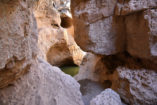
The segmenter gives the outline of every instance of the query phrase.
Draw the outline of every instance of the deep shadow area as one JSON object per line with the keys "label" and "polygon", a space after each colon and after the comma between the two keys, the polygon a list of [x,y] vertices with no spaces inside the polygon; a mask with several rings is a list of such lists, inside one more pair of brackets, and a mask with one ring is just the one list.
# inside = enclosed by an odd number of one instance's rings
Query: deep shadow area
{"label": "deep shadow area", "polygon": [[153,70],[157,72],[157,64],[152,61],[148,59],[143,59],[136,57],[131,56],[128,52],[122,52],[124,53],[120,53],[115,55],[106,56],[102,57],[101,61],[102,61],[105,66],[107,67],[109,75],[110,73],[112,74],[117,67],[121,66],[131,69],[144,69]]}
{"label": "deep shadow area", "polygon": [[72,19],[69,17],[61,17],[61,26],[64,28],[68,28],[72,26]]}

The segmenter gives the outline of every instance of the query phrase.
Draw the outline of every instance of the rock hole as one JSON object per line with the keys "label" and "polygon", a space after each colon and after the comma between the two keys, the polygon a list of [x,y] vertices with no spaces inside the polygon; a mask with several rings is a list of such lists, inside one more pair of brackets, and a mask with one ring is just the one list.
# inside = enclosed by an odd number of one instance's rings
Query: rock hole
{"label": "rock hole", "polygon": [[68,28],[72,26],[72,19],[69,17],[61,17],[61,26],[64,28]]}

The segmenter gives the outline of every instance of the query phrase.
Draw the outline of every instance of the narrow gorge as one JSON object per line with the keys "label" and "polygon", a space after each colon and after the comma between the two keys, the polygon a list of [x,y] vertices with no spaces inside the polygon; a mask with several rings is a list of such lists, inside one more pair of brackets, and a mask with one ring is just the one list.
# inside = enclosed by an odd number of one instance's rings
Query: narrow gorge
{"label": "narrow gorge", "polygon": [[0,0],[0,105],[157,105],[157,0]]}

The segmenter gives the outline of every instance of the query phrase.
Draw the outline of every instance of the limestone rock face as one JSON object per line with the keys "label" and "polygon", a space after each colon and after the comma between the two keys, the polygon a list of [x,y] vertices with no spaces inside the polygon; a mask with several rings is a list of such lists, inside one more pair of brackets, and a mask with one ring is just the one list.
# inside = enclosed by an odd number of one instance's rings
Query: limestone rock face
{"label": "limestone rock face", "polygon": [[0,1],[0,27],[0,88],[1,88],[9,84],[13,81],[20,77],[22,75],[27,71],[28,71],[31,65],[32,60],[33,61],[37,54],[37,37],[36,22],[32,12],[33,1],[31,0],[11,0],[7,1],[4,0]]}
{"label": "limestone rock face", "polygon": [[120,29],[120,27],[124,27],[122,23],[123,22],[123,18],[118,19],[112,16],[114,13],[114,9],[116,5],[117,0],[84,0],[86,1],[71,0],[72,4],[71,5],[75,30],[75,34],[74,36],[77,43],[84,51],[88,51],[97,54],[107,55],[114,54],[122,50],[123,50],[123,44],[124,40],[123,35],[124,37],[123,32],[119,32],[123,29]]}
{"label": "limestone rock face", "polygon": [[[71,0],[72,4],[71,5],[74,24],[75,30],[74,36],[77,44],[85,51],[91,52],[97,55],[103,55],[101,56],[95,56],[93,62],[87,61],[84,67],[88,67],[89,69],[80,70],[80,73],[83,72],[88,76],[82,75],[80,78],[90,79],[93,80],[93,77],[97,79],[97,76],[103,84],[107,84],[119,93],[122,99],[127,103],[133,105],[153,105],[157,104],[156,100],[157,98],[156,82],[157,60],[157,24],[157,0]],[[87,65],[91,65],[91,67]],[[78,78],[79,76],[75,76]]]}
{"label": "limestone rock face", "polygon": [[[63,20],[61,15],[65,12],[61,10],[63,10],[70,11],[69,9],[70,7],[70,3],[68,8],[66,8],[68,5],[69,1],[64,2],[61,0],[39,0],[38,5],[34,10],[35,16],[37,20],[39,35],[38,45],[40,50],[40,52],[39,56],[44,59],[46,60],[53,65],[59,66],[66,65],[66,62],[70,62],[69,63],[73,62],[78,65],[81,63],[84,55],[83,51],[78,47],[73,38],[71,34],[73,34],[73,28],[71,28],[71,31],[67,31],[69,30],[63,28],[62,26],[63,22],[65,26],[69,21]],[[66,16],[65,14],[64,18]]]}
{"label": "limestone rock face", "polygon": [[157,35],[157,28],[156,30],[157,22],[157,9],[152,9],[142,12],[135,13],[132,15],[126,16],[126,20],[125,21],[126,25],[127,39],[128,39],[127,44],[127,51],[134,56],[140,57],[141,58],[152,59],[152,58],[157,56],[157,39],[156,41]]}
{"label": "limestone rock face", "polygon": [[157,6],[157,1],[155,0],[132,0],[128,1],[122,0],[118,0],[117,8],[116,9],[116,13],[115,11],[116,15],[128,15],[128,14],[144,10],[151,8],[156,8]]}
{"label": "limestone rock face", "polygon": [[77,43],[83,50],[95,53],[96,54],[107,55],[111,55],[125,51],[129,52],[132,55],[141,58],[151,59],[155,59],[156,57],[157,48],[156,46],[157,42],[156,40],[157,34],[156,30],[157,24],[156,25],[157,13],[157,1],[155,0],[128,0],[130,1],[122,0],[98,0],[100,1],[92,0],[81,1],[71,0],[72,4],[71,5],[72,11],[75,30],[75,34],[74,36]]}
{"label": "limestone rock face", "polygon": [[81,94],[79,90],[79,84],[70,76],[63,73],[60,69],[56,67],[52,67],[51,65],[40,59],[37,64],[35,62],[31,68],[30,72],[25,75],[15,82],[14,85],[12,85],[6,88],[0,90],[0,105],[84,105],[82,100],[81,98]]}
{"label": "limestone rock face", "polygon": [[122,105],[122,103],[119,95],[111,89],[107,89],[105,90],[100,94],[94,98],[90,101],[90,105]]}
{"label": "limestone rock face", "polygon": [[135,70],[137,69],[130,69],[122,67],[117,68],[118,78],[116,81],[113,81],[113,85],[112,88],[115,89],[126,102],[126,103],[130,103],[132,105],[156,105],[157,103],[157,82],[156,77],[157,79],[157,74],[156,72],[145,69]]}
{"label": "limestone rock face", "polygon": [[157,79],[156,81],[157,75],[156,70],[157,66],[151,62],[149,60],[146,64],[146,61],[140,59],[130,58],[129,57],[125,58],[125,57],[121,55],[119,56],[113,56],[108,58],[106,57],[103,62],[99,61],[96,65],[96,69],[97,68],[95,72],[99,74],[100,81],[105,84],[108,84],[109,87],[116,91],[127,104],[136,105],[153,105],[157,104]]}
{"label": "limestone rock face", "polygon": [[157,72],[156,74],[157,67],[156,63],[150,62],[152,61],[136,58],[131,56],[123,53],[121,54],[106,56],[93,56],[94,59],[91,61],[92,57],[90,55],[89,58],[83,66],[84,68],[79,67],[81,68],[78,75],[77,74],[75,78],[78,80],[84,79],[88,79],[96,81],[98,81],[103,84],[104,88],[111,88],[117,92],[124,101],[126,104],[137,105],[156,105],[157,103],[157,82],[156,77],[157,79]]}

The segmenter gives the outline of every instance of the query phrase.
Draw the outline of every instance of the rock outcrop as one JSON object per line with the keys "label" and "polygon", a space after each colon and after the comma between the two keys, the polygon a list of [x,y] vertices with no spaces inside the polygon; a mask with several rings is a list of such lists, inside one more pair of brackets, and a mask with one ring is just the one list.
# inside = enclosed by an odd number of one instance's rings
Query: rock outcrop
{"label": "rock outcrop", "polygon": [[122,98],[123,99],[124,99],[126,103],[133,105],[156,105],[157,103],[157,82],[156,77],[157,79],[157,73],[153,71],[151,71],[147,69],[131,69],[123,67],[119,67],[116,72],[118,73],[115,73],[115,80],[112,79],[112,88],[118,92]]}
{"label": "rock outcrop", "polygon": [[56,67],[52,67],[51,65],[44,61],[40,59],[36,62],[33,64],[32,64],[30,72],[25,75],[8,87],[0,90],[0,105],[84,105],[82,100],[81,98],[81,94],[79,90],[80,87],[78,83],[70,76],[63,73],[60,69]]}
{"label": "rock outcrop", "polygon": [[75,39],[77,43],[83,50],[95,53],[95,54],[108,55],[119,53],[124,51],[128,51],[131,55],[142,58],[153,59],[155,59],[157,55],[156,56],[157,48],[157,40],[156,42],[157,34],[156,30],[157,22],[156,23],[157,15],[157,1],[155,0],[144,0],[140,1],[134,0],[127,1],[123,0],[99,0],[101,1],[92,0],[80,1],[72,0],[72,6],[71,4],[72,9],[75,31]]}
{"label": "rock outcrop", "polygon": [[0,26],[1,24],[0,31],[0,88],[4,87],[11,83],[11,82],[15,80],[28,71],[32,63],[36,57],[38,51],[37,50],[37,37],[36,22],[32,12],[33,2],[32,0],[1,0],[0,3]]}
{"label": "rock outcrop", "polygon": [[[38,44],[40,51],[40,52],[39,56],[46,60],[51,64],[57,66],[61,66],[66,65],[67,62],[72,63],[74,62],[75,64],[80,65],[80,64],[82,61],[84,54],[82,50],[78,47],[73,38],[73,32],[72,23],[70,19],[72,17],[68,16],[70,15],[69,11],[70,7],[70,1],[54,0],[39,0],[37,6],[34,11],[38,26],[39,37]],[[69,27],[68,29],[64,29],[63,25],[65,25],[65,27]],[[67,18],[69,19],[64,19]]]}
{"label": "rock outcrop", "polygon": [[[71,0],[72,4],[71,5],[74,24],[75,30],[74,36],[77,44],[85,51],[93,53],[95,57],[90,64],[91,60],[86,62],[84,66],[84,70],[79,71],[82,75],[81,71],[87,74],[76,77],[80,79],[85,79],[98,80],[103,83],[115,90],[126,103],[133,105],[153,105],[157,104],[156,100],[157,98],[156,82],[157,62],[157,33],[156,29],[157,25],[157,0],[81,0]],[[93,66],[92,68],[86,69],[89,65]],[[87,77],[84,76],[87,75]]]}
{"label": "rock outcrop", "polygon": [[122,103],[119,95],[111,89],[107,89],[105,90],[100,94],[94,98],[90,101],[90,105],[122,105]]}
{"label": "rock outcrop", "polygon": [[[41,59],[37,59],[37,52],[38,54],[37,45],[38,41],[37,26],[36,21],[33,15],[33,8],[35,0],[1,0],[0,3],[0,42],[0,105],[84,105],[81,96],[80,89],[79,91],[80,86],[71,76],[64,74],[58,67],[53,67],[48,63]],[[45,22],[52,21],[44,18]],[[52,20],[56,17],[51,17]],[[61,17],[57,17],[56,20],[59,18]]]}

